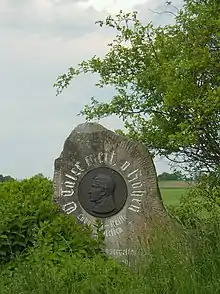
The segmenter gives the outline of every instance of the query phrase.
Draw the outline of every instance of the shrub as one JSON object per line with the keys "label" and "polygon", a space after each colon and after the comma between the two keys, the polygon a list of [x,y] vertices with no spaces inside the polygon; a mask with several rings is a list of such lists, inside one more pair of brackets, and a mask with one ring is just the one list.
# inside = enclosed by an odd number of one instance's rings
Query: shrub
{"label": "shrub", "polygon": [[59,207],[52,203],[52,182],[46,178],[36,176],[32,178],[24,180],[20,182],[16,181],[3,183],[0,184],[0,218],[1,222],[0,231],[0,265],[4,263],[8,262],[18,254],[22,252],[28,254],[30,247],[39,247],[43,244],[48,247],[53,251],[60,252],[72,252],[83,255],[92,256],[98,252],[100,248],[100,243],[96,240],[91,238],[91,230],[88,228],[83,229],[75,223],[75,219],[71,216],[64,215],[59,213]]}
{"label": "shrub", "polygon": [[[22,260],[18,260],[9,266],[5,270],[0,277],[0,285],[2,285],[1,293],[25,293],[23,294],[37,293],[41,294],[48,293],[59,293],[66,294],[64,293],[100,294],[115,293],[118,288],[123,289],[124,282],[132,278],[131,274],[124,266],[119,264],[112,260],[106,260],[98,255],[93,258],[83,258],[70,253],[68,254],[64,253],[59,256],[59,263],[54,263],[49,249],[45,247],[42,251],[32,251],[32,255],[31,259]],[[107,292],[109,288],[112,292]]]}
{"label": "shrub", "polygon": [[203,174],[197,182],[195,186],[190,189],[187,194],[182,197],[179,206],[169,208],[171,212],[185,227],[190,228],[204,228],[210,225],[214,224],[218,224],[220,219],[220,182],[219,171],[208,174]]}

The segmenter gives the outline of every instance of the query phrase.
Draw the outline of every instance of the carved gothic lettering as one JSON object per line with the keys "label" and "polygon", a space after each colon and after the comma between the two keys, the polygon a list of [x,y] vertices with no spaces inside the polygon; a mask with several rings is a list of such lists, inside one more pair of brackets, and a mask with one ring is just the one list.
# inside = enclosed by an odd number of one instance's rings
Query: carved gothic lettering
{"label": "carved gothic lettering", "polygon": [[103,152],[99,152],[98,155],[98,159],[99,163],[103,163],[104,161],[104,153]]}
{"label": "carved gothic lettering", "polygon": [[77,217],[77,219],[81,221],[82,223],[84,220],[84,215],[83,214],[79,214]]}
{"label": "carved gothic lettering", "polygon": [[138,171],[139,171],[137,168],[136,170],[130,173],[130,175],[129,173],[127,177],[131,179],[128,180],[128,182],[133,182],[138,179],[139,176]]}
{"label": "carved gothic lettering", "polygon": [[113,163],[114,158],[116,155],[115,151],[113,151],[110,158],[109,163],[110,164],[112,165]]}
{"label": "carved gothic lettering", "polygon": [[140,210],[140,206],[137,206],[133,204],[131,204],[128,208],[128,210],[138,213]]}
{"label": "carved gothic lettering", "polygon": [[74,190],[73,189],[67,190],[65,190],[61,189],[61,196],[64,197],[69,197],[73,196],[74,192]]}
{"label": "carved gothic lettering", "polygon": [[71,175],[67,174],[65,174],[66,177],[73,180],[73,181],[77,181],[77,178]]}
{"label": "carved gothic lettering", "polygon": [[69,188],[74,189],[75,186],[75,182],[67,181],[65,181],[64,184],[66,188]]}
{"label": "carved gothic lettering", "polygon": [[124,171],[130,166],[130,162],[126,161],[121,167],[121,170]]}
{"label": "carved gothic lettering", "polygon": [[143,184],[140,180],[139,182],[133,183],[132,186],[133,189],[141,188],[143,185]]}
{"label": "carved gothic lettering", "polygon": [[142,200],[134,198],[133,197],[132,202],[137,202],[140,206],[142,202]]}
{"label": "carved gothic lettering", "polygon": [[67,214],[71,214],[73,212],[77,209],[77,206],[75,202],[70,202],[68,203],[64,205],[63,206],[64,213],[65,211]]}
{"label": "carved gothic lettering", "polygon": [[123,233],[123,231],[121,227],[115,229],[113,228],[109,230],[106,230],[104,233],[106,237],[113,237],[122,233]]}
{"label": "carved gothic lettering", "polygon": [[95,154],[91,154],[87,156],[86,155],[85,160],[88,166],[90,166],[94,164],[95,162],[96,164],[96,159],[94,155]]}
{"label": "carved gothic lettering", "polygon": [[85,171],[84,170],[80,165],[80,162],[76,162],[75,167],[81,172]]}
{"label": "carved gothic lettering", "polygon": [[134,190],[133,192],[132,190],[131,197],[141,197],[145,195],[146,193],[146,191],[142,190]]}

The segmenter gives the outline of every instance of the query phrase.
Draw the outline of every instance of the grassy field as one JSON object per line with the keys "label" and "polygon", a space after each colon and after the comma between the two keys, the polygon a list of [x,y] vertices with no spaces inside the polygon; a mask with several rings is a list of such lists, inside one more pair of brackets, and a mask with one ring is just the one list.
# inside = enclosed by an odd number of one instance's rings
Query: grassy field
{"label": "grassy field", "polygon": [[167,205],[178,205],[180,201],[180,198],[187,193],[188,189],[190,188],[190,184],[186,182],[180,181],[162,181],[158,183],[160,184],[159,185],[163,200],[166,206]]}

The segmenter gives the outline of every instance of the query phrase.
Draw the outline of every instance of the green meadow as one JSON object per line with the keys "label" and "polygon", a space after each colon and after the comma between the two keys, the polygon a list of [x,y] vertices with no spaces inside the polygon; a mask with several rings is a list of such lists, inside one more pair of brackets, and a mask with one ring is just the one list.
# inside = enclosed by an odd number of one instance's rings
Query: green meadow
{"label": "green meadow", "polygon": [[188,191],[191,185],[186,182],[180,181],[160,181],[159,184],[159,186],[161,193],[162,198],[165,205],[168,206],[172,205],[173,206],[177,206],[180,202],[181,197],[185,195]]}

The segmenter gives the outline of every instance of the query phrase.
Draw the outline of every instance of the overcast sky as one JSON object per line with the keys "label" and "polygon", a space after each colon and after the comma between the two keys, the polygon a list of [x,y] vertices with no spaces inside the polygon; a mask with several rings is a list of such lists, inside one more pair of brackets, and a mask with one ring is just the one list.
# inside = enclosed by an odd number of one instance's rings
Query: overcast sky
{"label": "overcast sky", "polygon": [[[142,19],[146,22],[153,20],[156,24],[164,24],[172,21],[172,16],[168,14],[162,15],[154,14],[148,10],[153,9],[159,11],[165,9],[164,0],[86,0],[82,1],[66,0],[0,0],[0,73],[1,87],[0,100],[1,104],[0,111],[1,124],[0,135],[1,148],[0,157],[0,174],[9,175],[18,178],[29,177],[40,172],[47,176],[52,177],[54,159],[60,155],[65,139],[76,125],[85,120],[76,114],[82,109],[84,104],[89,102],[92,95],[100,99],[109,99],[113,93],[110,89],[104,90],[97,89],[93,86],[95,78],[91,76],[82,76],[76,79],[62,95],[57,97],[53,85],[58,75],[65,73],[69,66],[73,66],[83,60],[91,57],[95,54],[103,56],[107,49],[106,44],[112,40],[112,30],[100,28],[94,24],[96,20],[103,20],[108,13],[116,13],[121,9],[125,11],[138,10]],[[121,124],[116,118],[109,118],[101,121],[102,124],[111,129],[121,128]],[[165,160],[155,160],[158,173],[170,170]],[[175,0],[174,4],[182,2]]]}

